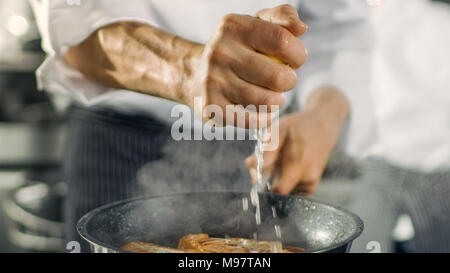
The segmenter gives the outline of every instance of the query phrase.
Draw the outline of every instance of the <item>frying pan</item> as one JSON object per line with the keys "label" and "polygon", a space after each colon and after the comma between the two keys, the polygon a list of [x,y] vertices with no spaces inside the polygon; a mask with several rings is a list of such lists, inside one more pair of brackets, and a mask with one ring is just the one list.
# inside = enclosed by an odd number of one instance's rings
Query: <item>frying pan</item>
{"label": "frying pan", "polygon": [[[271,193],[259,193],[262,223],[257,226],[255,218],[254,209],[250,202],[249,193],[231,192],[197,192],[195,193],[182,193],[160,196],[147,197],[121,201],[100,207],[88,213],[80,219],[77,225],[78,233],[90,244],[92,252],[126,252],[119,248],[130,241],[141,241],[154,243],[164,246],[176,248],[180,238],[187,234],[207,233],[211,236],[220,237],[225,236],[247,238],[254,238],[255,232],[258,240],[277,240],[274,225],[280,225],[283,244],[305,248],[309,252],[348,252],[353,240],[359,236],[363,229],[363,223],[359,217],[345,210],[326,204],[299,196],[288,196]],[[248,200],[248,209],[244,210],[245,206],[243,200]],[[272,216],[275,209],[277,217]]]}

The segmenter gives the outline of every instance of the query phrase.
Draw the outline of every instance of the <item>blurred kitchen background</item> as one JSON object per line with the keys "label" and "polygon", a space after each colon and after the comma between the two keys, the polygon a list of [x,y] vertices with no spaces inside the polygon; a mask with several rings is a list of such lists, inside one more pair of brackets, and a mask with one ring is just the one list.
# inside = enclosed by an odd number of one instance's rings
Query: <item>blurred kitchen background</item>
{"label": "blurred kitchen background", "polygon": [[[36,86],[35,70],[46,57],[41,48],[41,40],[28,1],[24,0],[0,0],[0,252],[63,252],[62,237],[62,204],[65,192],[64,180],[61,171],[61,159],[64,154],[65,128],[65,117],[57,113],[46,93],[37,91]],[[359,164],[336,150],[331,160],[318,191],[312,198],[343,207],[347,206],[352,198],[360,173]]]}
{"label": "blurred kitchen background", "polygon": [[49,252],[61,250],[61,204],[64,193],[64,185],[60,170],[60,165],[64,144],[64,117],[57,114],[45,92],[37,92],[36,85],[35,71],[45,57],[41,47],[41,40],[28,1],[24,0],[0,0],[0,7],[0,252]]}

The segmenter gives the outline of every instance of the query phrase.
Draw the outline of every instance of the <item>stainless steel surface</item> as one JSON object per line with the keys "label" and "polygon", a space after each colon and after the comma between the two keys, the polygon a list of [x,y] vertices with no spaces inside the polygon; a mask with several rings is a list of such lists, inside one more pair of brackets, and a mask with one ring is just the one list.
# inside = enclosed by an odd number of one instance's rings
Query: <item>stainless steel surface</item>
{"label": "stainless steel surface", "polygon": [[[0,172],[0,200],[5,200],[8,196],[9,192],[14,189],[19,187],[24,184],[24,173],[17,171],[9,171],[7,172]],[[8,239],[7,222],[7,218],[2,207],[2,202],[0,202],[0,253],[16,252],[23,252],[23,250],[15,245]]]}
{"label": "stainless steel surface", "polygon": [[61,183],[54,184],[48,183],[26,181],[22,176],[22,186],[17,186],[7,191],[0,201],[0,212],[2,219],[0,228],[4,229],[2,246],[6,252],[57,252],[62,249],[63,239],[63,229],[61,205],[65,192],[65,184]]}
{"label": "stainless steel surface", "polygon": [[[170,247],[176,247],[178,241],[183,235],[191,233],[207,233],[213,236],[225,237],[224,236],[252,238],[254,232],[258,231],[258,239],[265,240],[275,240],[274,224],[280,225],[282,233],[282,244],[306,248],[308,252],[344,252],[348,251],[352,241],[362,232],[363,224],[359,217],[347,211],[326,204],[301,197],[293,196],[284,196],[268,193],[260,193],[262,225],[256,225],[252,207],[247,211],[243,211],[242,198],[248,197],[248,193],[210,192],[202,193],[176,194],[164,196],[142,198],[123,201],[99,208],[87,214],[78,222],[77,229],[81,236],[90,243],[93,252],[122,252],[119,247],[128,242],[136,240],[150,242]],[[278,218],[274,219],[272,215],[272,205],[276,210]]]}
{"label": "stainless steel surface", "polygon": [[0,123],[0,169],[19,169],[39,167],[49,167],[59,165],[62,157],[65,137],[65,127],[62,125],[33,126],[25,123]]}
{"label": "stainless steel surface", "polygon": [[31,185],[20,188],[14,191],[10,194],[10,198],[5,198],[2,203],[3,208],[7,217],[17,225],[21,226],[25,229],[48,236],[62,238],[63,236],[63,228],[61,208],[61,201],[65,194],[54,190],[48,185],[44,183],[34,183]]}

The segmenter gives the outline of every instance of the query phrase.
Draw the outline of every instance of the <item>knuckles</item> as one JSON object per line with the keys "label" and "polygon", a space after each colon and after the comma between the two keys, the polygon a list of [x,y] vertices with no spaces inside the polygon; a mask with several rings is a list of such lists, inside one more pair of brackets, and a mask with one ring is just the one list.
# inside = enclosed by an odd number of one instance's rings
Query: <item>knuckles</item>
{"label": "knuckles", "polygon": [[288,4],[283,4],[278,7],[279,11],[285,14],[293,14],[297,13],[297,10],[292,6]]}
{"label": "knuckles", "polygon": [[237,18],[239,15],[231,13],[230,14],[226,14],[226,15],[222,17],[221,21],[222,25],[230,24],[231,23],[236,22]]}
{"label": "knuckles", "polygon": [[295,87],[297,79],[292,75],[294,75],[290,70],[290,68],[285,68],[283,69],[279,68],[272,73],[271,79],[269,79],[273,85],[272,89],[273,88],[277,91],[286,91],[290,90]]}
{"label": "knuckles", "polygon": [[276,42],[275,44],[276,48],[274,48],[280,52],[284,52],[283,51],[289,48],[292,37],[292,34],[287,30],[281,27],[276,27],[278,28],[275,28],[272,35],[273,35],[274,42],[275,40]]}
{"label": "knuckles", "polygon": [[301,50],[301,51],[297,57],[298,66],[294,67],[296,69],[302,66],[306,61],[308,57],[305,45],[304,44],[301,40],[298,40],[298,42],[303,50]]}
{"label": "knuckles", "polygon": [[259,105],[270,105],[270,106],[278,104],[277,103],[277,98],[272,94],[266,94],[262,96],[259,102]]}
{"label": "knuckles", "polygon": [[207,101],[205,102],[207,106],[208,105],[212,103],[211,102],[212,97],[216,91],[216,90],[220,90],[225,87],[224,86],[223,82],[216,77],[216,76],[211,73],[208,73],[205,78],[204,81],[204,87],[206,91],[207,89],[209,95],[206,98]]}
{"label": "knuckles", "polygon": [[239,25],[239,18],[243,15],[233,14],[228,14],[223,17],[222,18],[219,25],[219,33],[223,35],[228,33],[232,33]]}
{"label": "knuckles", "polygon": [[208,56],[207,58],[210,65],[212,65],[220,63],[228,63],[234,59],[232,52],[221,43],[216,43],[209,51]]}

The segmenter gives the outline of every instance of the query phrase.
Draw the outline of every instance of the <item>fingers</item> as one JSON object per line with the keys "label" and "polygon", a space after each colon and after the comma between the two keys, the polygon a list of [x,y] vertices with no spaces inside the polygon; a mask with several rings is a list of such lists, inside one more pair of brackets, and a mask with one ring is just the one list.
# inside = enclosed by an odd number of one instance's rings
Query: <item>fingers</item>
{"label": "fingers", "polygon": [[307,53],[303,42],[300,40],[284,27],[261,20],[257,20],[253,22],[252,32],[247,33],[246,37],[242,37],[246,42],[250,46],[255,50],[262,53],[274,56],[281,60],[285,63],[290,65],[292,68],[297,69],[303,65],[307,57]]}
{"label": "fingers", "polygon": [[[278,93],[291,90],[297,82],[297,76],[294,70],[300,67],[306,61],[307,53],[304,45],[296,36],[303,34],[306,30],[306,26],[300,19],[295,9],[287,4],[270,10],[263,10],[258,13],[257,18],[250,16],[231,14],[224,16],[211,39],[207,43],[203,52],[202,57],[205,74],[196,74],[200,80],[200,86],[207,105],[216,104],[225,111],[224,102],[231,103],[233,107],[234,117],[222,116],[225,125],[232,125],[251,129],[264,127],[270,124],[273,111],[281,108],[285,101],[285,97]],[[248,106],[267,106],[267,112],[263,113],[258,109],[247,109]],[[234,74],[230,85],[230,73]],[[212,118],[209,115],[206,119]]]}
{"label": "fingers", "polygon": [[302,168],[304,171],[301,179],[294,188],[293,190],[292,188],[291,194],[302,194],[308,196],[314,193],[316,190],[320,181],[322,172],[323,172],[317,165],[313,165],[308,162],[304,162],[302,165]]}
{"label": "fingers", "polygon": [[264,9],[255,14],[256,17],[269,22],[282,26],[291,32],[295,36],[299,36],[304,34],[307,30],[307,25],[299,18],[297,10],[293,7],[289,5],[281,5],[271,9]]}
{"label": "fingers", "polygon": [[255,51],[274,56],[281,60],[295,69],[299,68],[306,60],[306,55],[307,55],[304,44],[293,34],[285,28],[279,25],[272,23],[250,16],[230,14],[221,19],[220,33],[226,36],[231,35],[230,37],[236,37],[248,47]]}
{"label": "fingers", "polygon": [[321,178],[323,167],[321,161],[310,155],[310,151],[307,146],[296,141],[290,140],[280,152],[281,161],[279,178],[274,183],[272,188],[274,192],[281,194],[289,194],[295,190],[308,194],[312,194],[315,190]]}
{"label": "fingers", "polygon": [[233,71],[241,78],[246,81],[256,85],[270,89],[274,91],[287,91],[292,89],[295,87],[297,80],[297,76],[295,71],[287,65],[279,63],[273,59],[265,55],[256,52],[249,49],[243,48],[242,51],[241,58],[237,61],[231,63],[230,66]]}
{"label": "fingers", "polygon": [[318,185],[321,178],[322,171],[317,167],[313,165],[310,165],[308,161],[304,159],[300,163],[296,162],[289,163],[285,162],[281,167],[281,173],[279,178],[274,183],[273,187],[273,191],[280,194],[293,194],[302,193],[306,195],[310,195],[314,193]]}
{"label": "fingers", "polygon": [[[302,171],[299,165],[292,162],[291,164],[283,163],[282,162],[279,179],[277,179],[274,183],[272,187],[272,191],[276,193],[283,194],[288,194],[294,189],[297,184],[301,179]],[[286,160],[281,160],[284,161]]]}
{"label": "fingers", "polygon": [[252,109],[245,108],[241,105],[232,105],[234,104],[223,99],[223,105],[210,105],[204,108],[202,112],[202,117],[205,122],[212,126],[222,127],[225,126],[230,126],[248,129],[257,129],[266,127],[270,125],[272,121],[274,114],[269,112],[258,112]]}
{"label": "fingers", "polygon": [[[286,156],[285,150],[288,149],[289,144],[285,144],[284,148],[269,152],[264,152],[263,175],[274,172],[278,167],[278,177],[273,181],[272,190],[273,192],[281,194],[296,194],[300,193],[308,196],[314,193],[317,188],[319,182],[323,171],[322,167],[311,162],[304,157],[300,151],[296,156],[288,155]],[[253,185],[256,181],[256,166],[257,162],[255,154],[247,158],[245,162],[250,169],[250,173]]]}
{"label": "fingers", "polygon": [[223,70],[219,68],[212,68],[205,86],[209,91],[208,96],[205,98],[204,105],[196,112],[201,115],[203,119],[213,125],[221,127],[229,125],[247,129],[262,128],[269,126],[276,113],[285,104],[285,97],[280,93],[247,82],[241,79],[230,70]]}
{"label": "fingers", "polygon": [[255,129],[264,128],[270,125],[275,114],[267,111],[257,111],[255,107],[244,107],[241,105],[234,105],[230,103],[224,106],[224,113],[223,117],[225,125],[232,126],[242,128],[251,129]]}
{"label": "fingers", "polygon": [[[273,165],[270,166],[262,169],[262,174],[263,180],[267,179],[267,177],[271,176],[275,170]],[[251,183],[254,184],[258,183],[258,179],[257,172],[256,168],[252,168],[250,169],[249,170],[251,179]]]}
{"label": "fingers", "polygon": [[269,112],[267,113],[278,111],[284,105],[285,101],[285,97],[283,94],[255,85],[249,83],[235,76],[231,76],[230,81],[231,87],[224,91],[224,95],[232,102],[236,104],[241,104],[245,107],[254,107],[254,111],[261,112]]}

